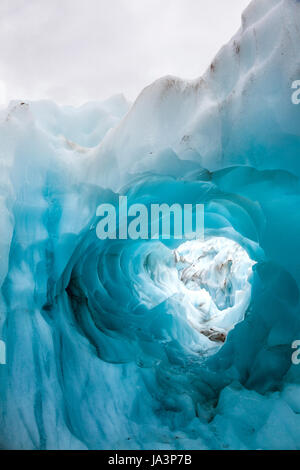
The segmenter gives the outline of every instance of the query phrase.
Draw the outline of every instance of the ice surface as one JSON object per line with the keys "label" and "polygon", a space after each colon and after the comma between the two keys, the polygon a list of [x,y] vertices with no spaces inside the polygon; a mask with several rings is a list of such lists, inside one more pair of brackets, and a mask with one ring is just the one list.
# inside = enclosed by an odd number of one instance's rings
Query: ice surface
{"label": "ice surface", "polygon": [[[300,366],[293,365],[291,343],[300,337],[299,287],[300,193],[300,106],[292,104],[292,83],[300,77],[300,3],[294,0],[253,0],[244,13],[241,29],[219,53],[202,79],[187,82],[174,77],[162,78],[145,89],[131,107],[120,94],[104,103],[90,103],[79,108],[59,107],[49,102],[14,102],[0,114],[0,285],[0,339],[6,343],[6,364],[0,365],[0,447],[7,449],[102,449],[106,448],[205,449],[300,449]],[[97,205],[105,202],[116,203],[120,194],[127,196],[130,203],[205,204],[205,242],[183,245],[177,240],[163,241],[99,240],[95,235]]]}
{"label": "ice surface", "polygon": [[246,251],[239,245],[231,240],[221,237],[213,237],[203,242],[199,240],[189,241],[180,246],[175,252],[177,259],[176,265],[179,272],[179,278],[184,288],[176,287],[177,291],[182,290],[193,306],[187,316],[192,325],[202,332],[207,331],[210,338],[215,337],[214,332],[221,332],[225,338],[230,330],[240,321],[244,320],[244,315],[249,305],[251,294],[251,285],[249,281],[254,263],[249,257]]}

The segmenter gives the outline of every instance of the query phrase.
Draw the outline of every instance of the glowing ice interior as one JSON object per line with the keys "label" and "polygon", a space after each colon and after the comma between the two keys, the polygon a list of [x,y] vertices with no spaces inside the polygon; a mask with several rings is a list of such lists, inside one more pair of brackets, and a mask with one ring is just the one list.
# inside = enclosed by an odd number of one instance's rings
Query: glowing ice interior
{"label": "glowing ice interior", "polygon": [[190,309],[187,315],[188,320],[194,327],[214,341],[224,342],[228,333],[238,322],[243,320],[245,313],[250,302],[251,292],[251,286],[249,279],[252,273],[252,267],[254,263],[243,248],[234,241],[221,237],[212,237],[205,241],[196,240],[184,242],[175,252],[176,267],[179,273],[180,287],[190,305]]}

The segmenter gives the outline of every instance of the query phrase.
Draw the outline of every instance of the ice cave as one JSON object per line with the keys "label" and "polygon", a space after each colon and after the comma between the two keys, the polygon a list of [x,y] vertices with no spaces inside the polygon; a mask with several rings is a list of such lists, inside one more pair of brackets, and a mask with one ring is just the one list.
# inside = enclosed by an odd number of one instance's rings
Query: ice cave
{"label": "ice cave", "polygon": [[[213,60],[205,75],[190,82],[171,76],[161,78],[144,89],[132,105],[120,94],[100,103],[95,101],[79,107],[59,106],[49,101],[15,101],[0,111],[0,215],[1,351],[6,357],[0,364],[0,449],[300,449],[300,366],[292,363],[292,343],[300,338],[299,288],[300,284],[300,105],[293,101],[294,83],[300,79],[300,2],[296,0],[253,0],[243,14],[241,28]],[[96,234],[98,204],[116,204],[120,196],[127,196],[130,203],[204,204],[204,240],[120,240],[100,240]]]}

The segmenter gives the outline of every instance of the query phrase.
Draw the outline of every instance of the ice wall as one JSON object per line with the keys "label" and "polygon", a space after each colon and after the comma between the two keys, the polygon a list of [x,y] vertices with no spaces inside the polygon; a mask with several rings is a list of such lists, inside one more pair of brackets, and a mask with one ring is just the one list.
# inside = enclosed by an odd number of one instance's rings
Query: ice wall
{"label": "ice wall", "polygon": [[[1,296],[1,338],[6,344],[6,365],[0,365],[0,444],[3,448],[32,449],[76,448],[265,449],[300,449],[300,366],[293,365],[291,343],[300,338],[299,295],[300,272],[298,260],[300,233],[298,210],[300,202],[299,169],[300,131],[300,105],[292,104],[292,82],[300,78],[300,3],[295,0],[253,0],[244,13],[240,31],[217,55],[204,77],[189,83],[173,77],[162,78],[144,90],[130,109],[121,95],[101,104],[92,103],[78,109],[58,107],[52,103],[14,102],[0,115],[1,202],[0,270]],[[203,203],[205,207],[205,236],[208,244],[216,237],[224,240],[211,260],[206,253],[205,272],[193,279],[192,290],[182,283],[181,249],[179,241],[99,240],[95,233],[97,205],[104,202],[117,202],[119,194],[127,195],[129,202],[155,203]],[[235,260],[236,271],[232,271],[231,257]],[[213,274],[218,265],[226,270]],[[191,250],[184,254],[190,262]],[[194,263],[201,263],[200,253]]]}

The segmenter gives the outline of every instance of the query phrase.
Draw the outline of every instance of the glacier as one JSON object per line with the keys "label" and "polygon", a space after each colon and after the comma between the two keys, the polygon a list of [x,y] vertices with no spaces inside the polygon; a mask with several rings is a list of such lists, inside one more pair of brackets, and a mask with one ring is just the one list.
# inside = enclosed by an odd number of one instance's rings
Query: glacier
{"label": "glacier", "polygon": [[[0,449],[300,449],[300,365],[292,364],[292,343],[300,338],[299,288],[300,284],[299,252],[300,248],[300,106],[292,103],[293,83],[300,79],[300,2],[296,0],[253,0],[242,16],[241,28],[228,44],[221,49],[202,78],[188,82],[172,76],[161,78],[143,90],[132,105],[121,94],[101,103],[62,107],[48,101],[15,101],[0,111],[0,282],[1,286],[0,307]],[[205,240],[182,242],[175,240],[98,240],[95,231],[97,222],[96,209],[100,203],[114,203],[124,194],[131,203],[205,204]]]}

